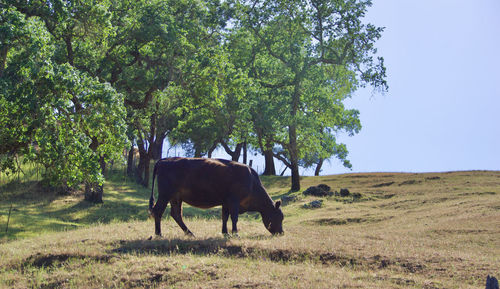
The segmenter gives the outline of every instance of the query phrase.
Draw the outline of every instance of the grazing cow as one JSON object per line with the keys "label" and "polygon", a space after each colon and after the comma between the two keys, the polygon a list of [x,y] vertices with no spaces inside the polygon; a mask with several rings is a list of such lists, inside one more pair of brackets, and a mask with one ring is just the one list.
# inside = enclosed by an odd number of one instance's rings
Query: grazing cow
{"label": "grazing cow", "polygon": [[[171,203],[171,216],[186,234],[192,235],[191,231],[185,225],[182,218],[182,202],[201,208],[210,208],[215,206],[222,205],[222,233],[227,235],[227,221],[230,214],[232,222],[232,233],[237,233],[238,214],[250,211],[260,212],[264,224],[271,234],[283,233],[282,226],[283,214],[280,208],[281,201],[274,203],[264,188],[255,170],[243,164],[237,162],[219,159],[193,158],[184,158],[176,157],[159,160],[155,165],[153,173],[152,191],[149,203],[149,210],[155,221],[155,234],[161,236],[161,218],[168,203]],[[155,177],[158,177],[158,200],[154,205],[154,187]]]}

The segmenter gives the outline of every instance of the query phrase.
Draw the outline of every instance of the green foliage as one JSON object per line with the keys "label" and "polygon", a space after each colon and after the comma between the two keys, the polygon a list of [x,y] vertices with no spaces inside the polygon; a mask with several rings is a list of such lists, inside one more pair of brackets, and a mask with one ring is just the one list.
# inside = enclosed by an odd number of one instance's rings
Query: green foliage
{"label": "green foliage", "polygon": [[200,54],[200,58],[195,60],[184,76],[189,84],[183,91],[184,95],[184,104],[178,109],[180,119],[179,124],[175,129],[172,136],[173,141],[179,143],[191,143],[193,152],[206,152],[215,144],[221,141],[231,141],[237,143],[243,142],[250,129],[247,93],[252,84],[246,75],[234,67],[228,58],[228,54],[223,49],[213,49]]}
{"label": "green foliage", "polygon": [[[334,155],[343,161],[345,166],[349,167],[345,145],[337,144],[333,135],[343,130],[350,135],[358,132],[361,127],[357,110],[346,110],[342,103],[348,97],[360,86],[370,85],[377,89],[386,90],[385,71],[382,58],[374,59],[376,52],[374,44],[380,37],[383,29],[362,22],[366,9],[371,5],[371,1],[277,1],[237,1],[235,5],[238,17],[234,37],[230,38],[236,51],[245,51],[234,54],[248,67],[248,74],[257,79],[261,87],[254,104],[270,103],[266,114],[259,115],[260,105],[254,111],[254,125],[260,147],[274,147],[275,155],[292,169],[292,186],[295,191],[299,188],[298,175],[298,164],[308,166],[314,164],[313,160],[322,160]],[[272,109],[275,101],[265,102],[266,99],[283,99],[278,108]]]}
{"label": "green foliage", "polygon": [[1,35],[6,37],[2,44],[2,49],[7,49],[0,87],[0,123],[3,127],[0,131],[2,162],[2,169],[14,171],[19,169],[13,161],[15,155],[22,154],[26,156],[25,161],[35,161],[45,166],[46,180],[50,185],[57,186],[73,187],[85,181],[101,183],[104,181],[99,163],[100,157],[105,161],[119,158],[121,149],[126,144],[123,100],[123,96],[119,94],[108,84],[103,83],[67,63],[56,63],[56,42],[40,19],[33,17],[27,18],[13,8],[1,10],[1,18],[2,31],[12,31]]}
{"label": "green foliage", "polygon": [[[43,126],[36,131],[34,141],[39,145],[39,150],[34,156],[34,160],[46,165],[49,180],[55,184],[66,183],[69,187],[85,181],[101,183],[104,181],[98,159],[103,156],[105,162],[112,159],[120,159],[121,150],[126,144],[123,100],[123,96],[119,94],[108,84],[104,84],[77,71],[68,65],[61,65],[53,73],[53,87],[61,87],[64,91],[59,91],[56,103],[45,103],[46,115]],[[81,108],[76,108],[72,99],[75,98]]]}
{"label": "green foliage", "polygon": [[[257,150],[271,152],[293,170],[291,175],[298,176],[298,166],[309,167],[335,155],[349,168],[346,146],[335,141],[339,131],[352,135],[360,130],[359,111],[344,108],[343,103],[358,87],[367,85],[386,90],[384,59],[375,59],[376,51],[374,45],[384,29],[363,23],[362,19],[371,2],[359,0],[329,1],[206,1],[188,0],[94,1],[37,0],[33,1],[14,1],[2,6],[0,24],[0,126],[0,163],[2,171],[16,171],[15,155],[26,155],[25,160],[38,162],[46,167],[46,178],[52,185],[75,186],[82,182],[103,183],[103,165],[109,160],[118,158],[127,138],[139,146],[143,165],[153,154],[151,148],[161,144],[168,135],[171,144],[182,144],[192,155],[201,156],[215,149],[218,144],[239,149],[244,142]],[[143,175],[147,179],[147,165]]]}

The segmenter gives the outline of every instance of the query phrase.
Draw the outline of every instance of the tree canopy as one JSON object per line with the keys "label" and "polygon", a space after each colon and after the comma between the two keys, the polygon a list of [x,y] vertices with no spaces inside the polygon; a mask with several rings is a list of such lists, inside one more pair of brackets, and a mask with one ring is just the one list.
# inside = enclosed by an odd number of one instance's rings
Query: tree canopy
{"label": "tree canopy", "polygon": [[96,182],[102,184],[104,180],[98,159],[107,160],[119,158],[119,152],[126,143],[124,136],[125,128],[123,98],[109,83],[102,83],[97,79],[67,63],[58,63],[56,42],[39,18],[28,18],[14,8],[2,9],[0,16],[2,36],[1,50],[5,51],[1,73],[0,90],[0,112],[2,169],[15,171],[20,168],[15,162],[15,156],[24,155],[26,160],[38,162],[45,167],[46,179],[50,185],[72,187],[82,182]]}
{"label": "tree canopy", "polygon": [[[14,172],[20,169],[18,160],[37,162],[46,168],[44,177],[49,185],[73,188],[85,183],[91,201],[101,201],[106,165],[109,161],[120,159],[125,148],[129,150],[129,173],[144,185],[148,185],[150,160],[160,158],[164,139],[168,138],[170,143],[182,145],[190,156],[211,156],[216,147],[221,147],[235,160],[239,160],[242,152],[245,163],[247,149],[265,155],[266,165],[265,174],[275,174],[274,161],[279,160],[291,169],[293,190],[300,190],[299,167],[316,166],[316,174],[320,173],[324,161],[336,156],[347,167],[351,167],[346,146],[337,142],[338,132],[353,135],[361,129],[358,110],[344,108],[343,102],[359,88],[367,85],[382,91],[387,90],[383,58],[377,56],[375,44],[383,32],[382,28],[363,22],[363,18],[372,1],[364,0],[292,0],[247,1],[189,0],[118,1],[14,0],[0,6],[0,170]],[[139,151],[139,163],[134,169],[130,163],[135,146]]]}

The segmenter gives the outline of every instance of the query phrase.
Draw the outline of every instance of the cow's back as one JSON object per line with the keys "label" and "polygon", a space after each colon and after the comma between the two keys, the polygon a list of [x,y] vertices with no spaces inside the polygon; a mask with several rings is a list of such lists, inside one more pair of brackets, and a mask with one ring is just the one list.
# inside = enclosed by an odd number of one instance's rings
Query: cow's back
{"label": "cow's back", "polygon": [[240,200],[248,197],[251,191],[253,177],[250,170],[247,166],[232,161],[198,158],[172,158],[160,160],[156,165],[159,194],[166,193],[173,194],[173,198],[180,200],[197,207],[206,208],[220,205],[226,200],[230,198]]}

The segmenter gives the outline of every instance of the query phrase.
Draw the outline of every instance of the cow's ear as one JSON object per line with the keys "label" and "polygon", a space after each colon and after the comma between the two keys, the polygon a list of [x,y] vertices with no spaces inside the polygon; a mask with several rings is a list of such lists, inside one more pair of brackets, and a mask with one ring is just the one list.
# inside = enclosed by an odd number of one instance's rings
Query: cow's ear
{"label": "cow's ear", "polygon": [[281,204],[281,200],[278,200],[275,204],[276,209],[278,209],[279,208]]}

